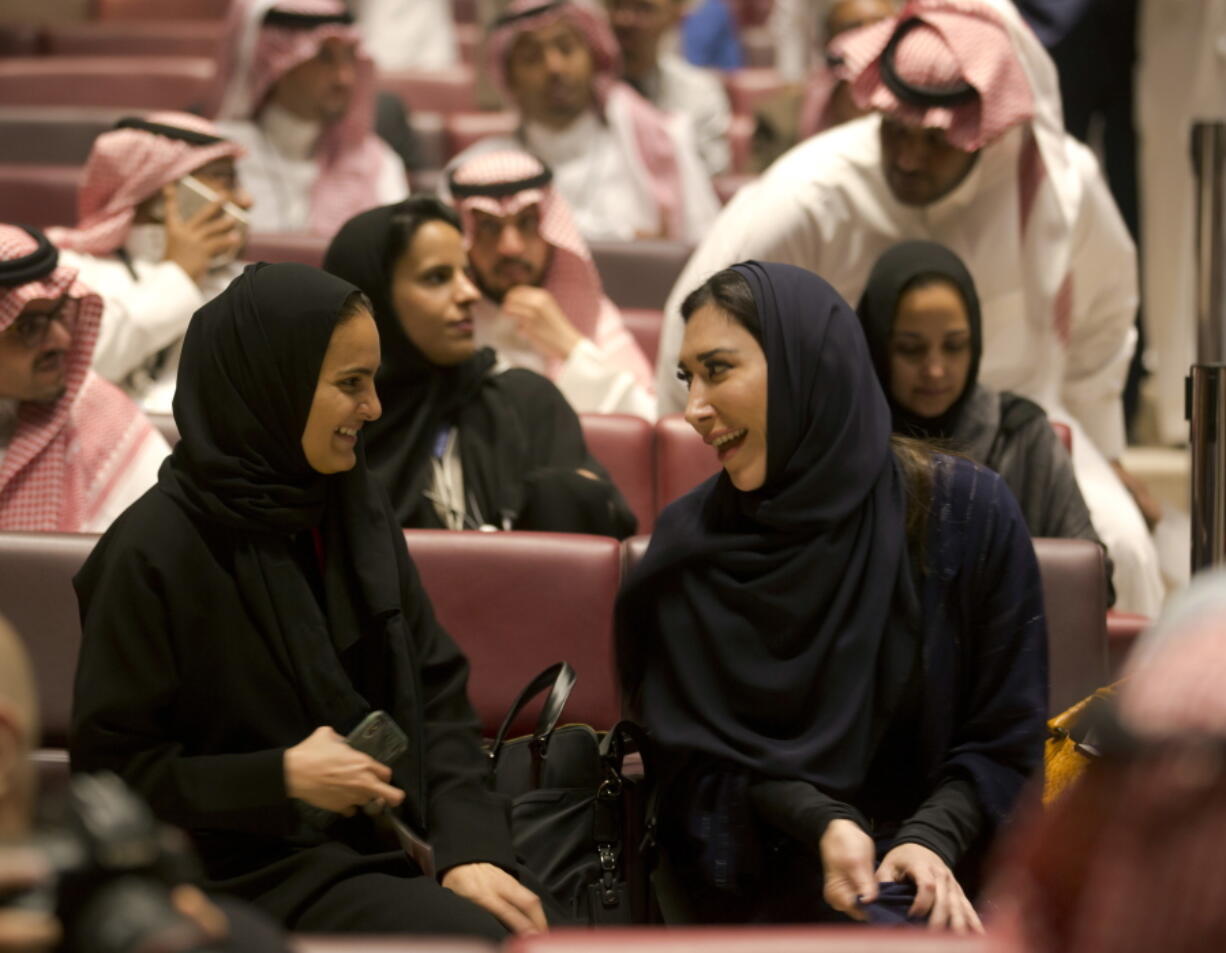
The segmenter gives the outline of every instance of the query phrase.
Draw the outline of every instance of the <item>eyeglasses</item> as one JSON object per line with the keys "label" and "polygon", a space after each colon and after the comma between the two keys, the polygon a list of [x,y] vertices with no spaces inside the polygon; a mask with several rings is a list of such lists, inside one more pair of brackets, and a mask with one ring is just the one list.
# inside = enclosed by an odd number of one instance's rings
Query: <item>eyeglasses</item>
{"label": "eyeglasses", "polygon": [[57,320],[66,324],[68,319],[64,309],[66,298],[61,298],[51,310],[42,312],[22,312],[8,330],[20,341],[24,347],[32,349],[41,346],[46,337],[52,322]]}

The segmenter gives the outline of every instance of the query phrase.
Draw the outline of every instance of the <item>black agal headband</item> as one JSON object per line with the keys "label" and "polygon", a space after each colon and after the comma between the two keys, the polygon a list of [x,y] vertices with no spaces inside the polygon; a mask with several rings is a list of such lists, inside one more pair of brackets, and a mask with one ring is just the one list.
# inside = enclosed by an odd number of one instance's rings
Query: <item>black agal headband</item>
{"label": "black agal headband", "polygon": [[37,241],[37,248],[28,255],[15,259],[0,262],[0,286],[15,287],[35,281],[45,277],[56,269],[58,262],[59,251],[40,230],[27,226],[18,226]]}
{"label": "black agal headband", "polygon": [[278,10],[274,8],[269,10],[262,20],[263,25],[291,29],[309,30],[328,25],[351,25],[355,22],[351,13],[347,12],[331,14],[309,14]]}
{"label": "black agal headband", "polygon": [[552,182],[552,171],[546,166],[542,172],[522,179],[484,184],[457,183],[454,171],[448,178],[449,189],[454,198],[461,199],[479,196],[497,198],[503,198],[526,190],[544,188]]}
{"label": "black agal headband", "polygon": [[929,87],[910,83],[897,74],[894,63],[895,53],[900,42],[907,34],[925,22],[913,17],[899,23],[881,55],[879,68],[882,79],[886,86],[901,101],[921,107],[953,107],[975,100],[979,93],[964,81],[949,87]]}
{"label": "black agal headband", "polygon": [[493,22],[491,29],[496,30],[519,21],[534,17],[560,8],[567,4],[567,0],[551,0],[515,13],[508,13],[499,17]]}
{"label": "black agal headband", "polygon": [[206,146],[218,144],[227,141],[222,138],[192,130],[174,126],[151,122],[135,117],[124,117],[117,121],[113,129],[133,129],[146,132],[181,141],[197,146]]}

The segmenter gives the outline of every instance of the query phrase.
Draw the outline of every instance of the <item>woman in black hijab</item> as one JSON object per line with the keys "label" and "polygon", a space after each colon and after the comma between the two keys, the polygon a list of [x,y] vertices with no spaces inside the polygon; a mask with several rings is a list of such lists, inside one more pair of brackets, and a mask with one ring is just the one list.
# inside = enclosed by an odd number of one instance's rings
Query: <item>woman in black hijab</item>
{"label": "woman in black hijab", "polygon": [[903,909],[957,930],[979,928],[964,891],[973,885],[972,862],[1040,763],[1046,707],[1046,647],[1040,584],[1031,542],[1013,499],[998,476],[965,460],[942,456],[891,435],[890,417],[854,313],[822,279],[797,267],[749,262],[718,273],[687,298],[680,372],[688,384],[687,419],[719,454],[724,470],[663,511],[645,558],[627,583],[618,606],[619,658],[630,703],[667,754],[659,838],[690,917],[702,920],[805,921],[843,915],[883,915],[882,902],[904,888],[877,886],[877,881],[910,881],[918,896]]}
{"label": "woman in black hijab", "polygon": [[973,279],[958,256],[938,243],[910,240],[890,248],[875,264],[858,308],[874,367],[888,399],[896,433],[935,441],[1000,473],[1017,499],[1033,537],[1085,538],[1101,544],[1075,478],[1070,458],[1040,406],[1014,393],[990,391],[977,381],[983,347],[980,305]]}
{"label": "woman in black hijab", "polygon": [[367,447],[372,470],[388,490],[401,526],[461,529],[491,528],[593,533],[624,538],[635,531],[634,515],[598,463],[587,452],[578,418],[554,385],[540,374],[500,365],[492,349],[475,349],[471,308],[480,295],[466,274],[467,258],[459,220],[454,211],[434,197],[413,197],[400,204],[373,209],[351,219],[334,238],[325,256],[325,269],[359,287],[371,298],[385,353],[377,384],[385,403],[384,417],[368,429]]}
{"label": "woman in black hijab", "polygon": [[[466,696],[467,661],[436,622],[386,498],[365,468],[362,430],[381,413],[373,382],[380,358],[378,334],[365,297],[349,283],[301,265],[253,265],[193,317],[185,338],[174,408],[181,440],[162,468],[159,483],[114,522],[75,580],[84,625],[70,744],[74,770],[114,770],[146,797],[161,817],[190,831],[204,861],[208,888],[249,899],[298,931],[467,933],[491,937],[544,925],[537,898],[510,875],[514,863],[504,806],[486,792],[477,721]],[[429,838],[443,887],[383,840],[365,812],[379,798]],[[408,750],[387,767],[348,746],[342,738],[373,710],[385,710],[408,737]]]}

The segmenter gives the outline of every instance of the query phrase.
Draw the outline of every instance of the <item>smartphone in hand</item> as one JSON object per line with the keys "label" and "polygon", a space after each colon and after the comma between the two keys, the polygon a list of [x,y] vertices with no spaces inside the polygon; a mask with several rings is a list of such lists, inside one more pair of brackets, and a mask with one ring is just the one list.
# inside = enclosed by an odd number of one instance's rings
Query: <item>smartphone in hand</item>
{"label": "smartphone in hand", "polygon": [[385,711],[377,710],[369,713],[346,737],[346,741],[351,747],[368,755],[381,763],[389,766],[396,761],[408,750],[409,744],[407,737],[403,731]]}
{"label": "smartphone in hand", "polygon": [[[186,221],[196,214],[200,209],[220,198],[219,193],[190,174],[176,181],[175,199],[180,220]],[[222,213],[232,221],[234,227],[246,235],[249,220],[245,211],[233,202],[226,200],[222,206]],[[233,262],[238,256],[240,244],[231,252],[216,256],[211,263],[211,267],[218,268]]]}

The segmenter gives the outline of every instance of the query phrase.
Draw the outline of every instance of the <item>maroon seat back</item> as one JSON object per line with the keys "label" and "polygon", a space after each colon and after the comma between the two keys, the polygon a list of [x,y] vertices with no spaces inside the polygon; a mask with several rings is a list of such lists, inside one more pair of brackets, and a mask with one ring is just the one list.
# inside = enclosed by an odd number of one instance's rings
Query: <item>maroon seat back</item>
{"label": "maroon seat back", "polygon": [[621,414],[592,414],[580,414],[584,438],[590,452],[605,468],[638,519],[638,532],[649,533],[654,525],[655,507],[654,480],[654,432],[651,424],[639,417]]}
{"label": "maroon seat back", "polygon": [[330,239],[320,236],[296,233],[251,233],[241,257],[245,260],[253,262],[297,262],[320,268]]}
{"label": "maroon seat back", "polygon": [[681,414],[670,414],[661,418],[656,425],[656,498],[657,514],[667,505],[719,471],[720,465],[714,449],[706,445]]}
{"label": "maroon seat back", "polygon": [[654,365],[656,359],[660,334],[663,321],[663,313],[660,309],[638,308],[622,308],[621,312],[624,323],[649,362]]}
{"label": "maroon seat back", "polygon": [[607,296],[621,308],[663,309],[670,292],[692,251],[692,247],[684,243],[665,240],[641,239],[633,242],[621,241],[592,241],[589,246]]}
{"label": "maroon seat back", "polygon": [[77,166],[30,164],[0,165],[0,220],[43,228],[53,225],[70,225],[76,222],[77,193],[82,170]]}
{"label": "maroon seat back", "polygon": [[[406,540],[440,622],[470,659],[469,694],[487,735],[492,736],[520,690],[545,667],[560,660],[568,661],[578,674],[577,682],[563,720],[587,723],[608,728],[619,719],[620,701],[613,659],[612,610],[620,579],[621,551],[616,539],[574,534],[453,532],[438,530],[405,530]],[[535,724],[536,706],[514,726],[517,734],[530,732]]]}
{"label": "maroon seat back", "polygon": [[499,946],[493,942],[476,938],[465,938],[429,936],[425,937],[351,934],[347,935],[298,934],[293,937],[290,949],[295,953],[497,953]]}
{"label": "maroon seat back", "polygon": [[517,122],[517,114],[506,111],[466,111],[450,112],[445,118],[446,139],[448,152],[446,160],[457,155],[465,149],[484,138],[508,136],[514,132]]}
{"label": "maroon seat back", "polygon": [[387,71],[380,74],[378,83],[379,89],[396,94],[412,111],[417,110],[442,113],[477,110],[475,90],[476,84],[475,72],[472,67],[462,64],[444,69]]}
{"label": "maroon seat back", "polygon": [[19,163],[83,166],[97,136],[113,128],[116,121],[124,115],[124,110],[110,107],[89,107],[1,106],[0,111],[0,164]]}
{"label": "maroon seat back", "polygon": [[125,56],[198,56],[215,57],[219,55],[224,34],[224,21],[217,19],[153,19],[145,21],[127,21],[119,20],[60,23],[47,26],[42,41],[43,52],[51,55],[92,56],[120,55]]}
{"label": "maroon seat back", "polygon": [[31,658],[40,699],[43,744],[49,747],[66,747],[71,719],[73,685],[80,642],[80,625],[77,600],[71,581],[99,538],[93,534],[0,533],[0,611],[16,629]]}
{"label": "maroon seat back", "polygon": [[227,15],[235,0],[175,0],[171,2],[164,0],[93,0],[92,7],[97,19],[112,19],[139,20],[175,17],[185,19],[220,19]]}
{"label": "maroon seat back", "polygon": [[126,107],[136,110],[171,109],[185,111],[208,110],[212,105],[218,93],[213,59],[204,57],[132,56],[55,56],[0,59],[0,105],[55,106],[103,106]]}
{"label": "maroon seat back", "polygon": [[1034,543],[1042,580],[1048,635],[1049,665],[1049,711],[1054,714],[1061,712],[1106,683],[1108,678],[1106,615],[1106,585],[1103,553],[1100,546],[1087,540],[1037,538]]}
{"label": "maroon seat back", "polygon": [[959,937],[947,933],[922,930],[868,929],[861,926],[737,926],[730,927],[678,927],[665,930],[651,927],[603,928],[599,930],[555,929],[548,933],[510,938],[504,948],[509,953],[624,953],[631,950],[635,953],[833,953],[986,953],[988,942],[982,937]]}

